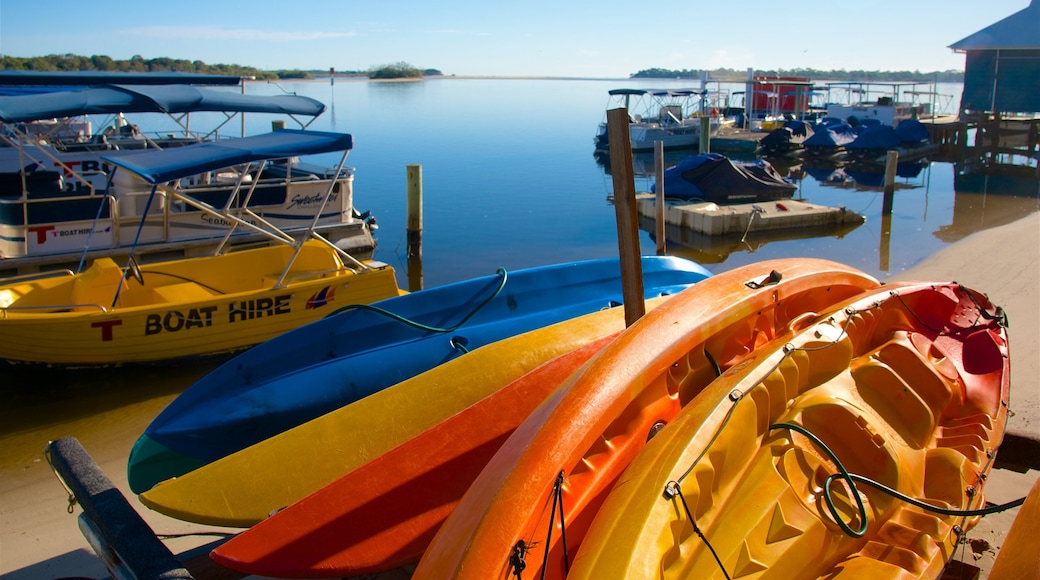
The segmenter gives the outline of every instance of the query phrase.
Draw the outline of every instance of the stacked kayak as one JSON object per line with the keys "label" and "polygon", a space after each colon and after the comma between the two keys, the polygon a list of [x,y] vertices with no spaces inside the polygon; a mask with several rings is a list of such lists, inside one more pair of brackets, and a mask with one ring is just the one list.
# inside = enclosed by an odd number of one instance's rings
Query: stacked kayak
{"label": "stacked kayak", "polygon": [[974,526],[985,503],[983,486],[1004,433],[1009,401],[1009,359],[1003,315],[982,294],[955,284],[930,283],[883,289],[855,299],[794,334],[758,351],[754,360],[726,372],[655,437],[622,476],[593,520],[583,543],[574,553],[569,578],[735,578],[761,574],[781,578],[938,578],[964,534]]}
{"label": "stacked kayak", "polygon": [[667,428],[682,407],[692,401],[721,374],[753,362],[758,350],[792,327],[799,328],[838,302],[879,286],[876,280],[854,269],[822,260],[790,259],[757,263],[714,276],[696,291],[683,293],[638,320],[544,401],[513,433],[474,481],[427,548],[412,578],[512,578],[520,574],[533,578],[565,578],[569,557],[579,546],[592,517],[623,470],[657,432]]}
{"label": "stacked kayak", "polygon": [[[727,367],[790,322],[827,307],[835,301],[878,286],[877,280],[849,268],[817,260],[783,260],[747,267],[705,280],[659,305],[608,344],[604,341],[554,360],[299,501],[219,547],[211,556],[220,564],[246,573],[290,577],[341,577],[380,571],[418,561],[446,517],[456,517],[458,501],[468,499],[501,455],[514,456],[533,432],[541,432],[547,402],[556,400],[562,391],[574,390],[573,381],[605,366],[602,359],[618,348],[618,344],[649,319],[659,320],[650,330],[639,334],[646,343],[667,344],[673,336],[684,334],[706,352],[674,371],[671,360],[657,360],[656,373],[676,373],[671,380],[663,376],[631,403],[627,419],[669,417],[669,410],[716,376],[716,366]],[[638,450],[653,425],[642,419],[627,427],[638,435],[628,438],[620,457]],[[545,447],[573,445],[571,433],[546,432],[540,447],[531,446],[531,455],[544,456]],[[637,372],[643,367],[614,356],[609,359],[627,370],[610,367],[607,376]],[[619,400],[631,394],[605,388],[598,380],[584,383],[593,390],[603,386],[605,394],[619,399],[613,407],[625,407]],[[518,478],[530,482],[535,495],[541,495],[542,470]],[[571,416],[561,420],[572,425],[575,433],[587,427],[581,417]],[[597,355],[568,380],[566,372],[599,350]],[[153,495],[194,475],[189,474],[144,494]],[[603,402],[593,400],[586,406],[590,415],[602,409]],[[605,486],[612,478],[605,469],[598,485]],[[435,572],[438,577],[454,577],[459,570]],[[553,467],[545,489],[551,488],[556,471]],[[670,392],[655,401],[662,389]],[[477,577],[484,573],[482,568],[474,568]],[[670,332],[655,336],[657,329]],[[651,404],[659,409],[641,409]]]}
{"label": "stacked kayak", "polygon": [[[357,305],[270,340],[228,361],[185,390],[156,417],[132,448],[128,466],[128,485],[138,494],[160,482],[185,473],[463,355],[467,351],[515,335],[623,303],[619,260],[615,258],[560,264],[477,278],[376,302],[372,306]],[[711,275],[704,267],[677,257],[649,256],[641,259],[643,286],[646,298],[674,293]]]}

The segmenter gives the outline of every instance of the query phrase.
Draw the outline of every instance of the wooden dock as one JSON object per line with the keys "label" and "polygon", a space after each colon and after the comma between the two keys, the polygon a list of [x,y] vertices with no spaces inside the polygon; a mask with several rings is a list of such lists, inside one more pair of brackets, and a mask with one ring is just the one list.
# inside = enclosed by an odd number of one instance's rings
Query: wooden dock
{"label": "wooden dock", "polygon": [[[790,199],[768,202],[722,205],[709,202],[673,200],[665,199],[665,221],[667,225],[711,236],[739,236],[754,232],[762,232],[798,228],[809,228],[861,224],[865,222],[865,217],[842,207],[831,207]],[[641,193],[636,195],[637,210],[640,215],[651,219],[655,217],[656,196],[651,193]]]}

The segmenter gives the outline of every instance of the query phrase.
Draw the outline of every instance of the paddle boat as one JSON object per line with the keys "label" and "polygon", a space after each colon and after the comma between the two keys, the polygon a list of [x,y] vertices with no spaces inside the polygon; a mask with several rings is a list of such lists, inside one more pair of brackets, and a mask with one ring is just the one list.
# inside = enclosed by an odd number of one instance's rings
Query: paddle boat
{"label": "paddle boat", "polygon": [[[123,156],[102,156],[102,160],[151,188],[140,199],[143,205],[133,245],[149,243],[174,226],[166,218],[175,212],[224,239],[213,256],[139,264],[131,253],[124,266],[109,258],[99,258],[78,274],[69,270],[46,272],[0,280],[0,359],[10,362],[76,367],[147,363],[232,353],[322,317],[340,305],[374,302],[401,294],[393,268],[380,262],[357,260],[318,234],[315,227],[330,198],[343,192],[344,179],[341,170],[353,143],[350,134],[284,130],[268,134]],[[296,238],[274,226],[250,204],[258,189],[247,184],[246,175],[262,175],[269,160],[341,151],[340,167],[324,178],[307,180],[303,192],[320,197],[308,229]],[[225,243],[241,228],[264,238],[269,246],[226,252]],[[232,167],[240,178],[230,186],[216,187],[201,183],[217,172]],[[282,185],[282,196],[302,195],[292,183]]]}
{"label": "paddle boat", "polygon": [[[468,351],[534,329],[623,303],[620,260],[609,258],[556,264],[478,277],[393,298],[371,306],[338,308],[321,320],[247,351],[210,372],[175,398],[145,430],[132,449],[128,464],[128,479],[132,490],[139,494],[159,482],[183,474],[463,355]],[[667,256],[646,256],[641,259],[642,283],[646,298],[673,293],[711,276],[707,270],[691,261]]]}
{"label": "paddle boat", "polygon": [[[105,160],[145,150],[167,149],[223,138],[221,130],[230,122],[252,112],[290,117],[303,130],[326,109],[324,103],[297,95],[250,95],[191,85],[108,85],[0,97],[0,269],[34,271],[40,266],[63,265],[74,267],[88,246],[88,257],[124,257],[132,244],[137,256],[215,245],[224,236],[224,226],[193,211],[181,212],[176,204],[153,203],[145,238],[135,235],[151,188],[125,172],[111,172],[113,165]],[[252,210],[283,230],[305,231],[322,199],[320,183],[304,186],[304,181],[328,179],[330,169],[286,160],[270,160],[264,172],[251,174]],[[358,219],[352,204],[353,177],[351,168],[344,168],[333,196],[327,202],[317,225],[328,235],[351,239],[352,244],[370,249],[374,245],[366,221]],[[239,175],[231,169],[212,174],[211,188],[232,186]],[[130,119],[155,119],[154,126],[171,127],[161,134],[141,131]],[[192,114],[205,113],[221,122],[192,124]],[[95,133],[93,120],[105,119],[106,129]],[[240,228],[237,240],[252,236]],[[28,87],[43,91],[50,87]],[[223,194],[216,190],[206,196]]]}
{"label": "paddle boat", "polygon": [[1002,440],[1008,415],[1010,363],[1005,315],[979,292],[957,284],[932,282],[887,287],[857,297],[785,335],[722,374],[653,439],[624,472],[592,520],[581,546],[570,553],[574,559],[567,578],[738,578],[747,576],[794,578],[939,578],[956,549],[986,510],[985,483]]}
{"label": "paddle boat", "polygon": [[653,436],[673,420],[680,410],[721,375],[754,359],[759,349],[791,328],[799,328],[844,300],[880,286],[877,280],[855,269],[828,261],[805,258],[761,262],[718,274],[661,305],[638,320],[548,396],[511,434],[465,491],[424,552],[412,579],[453,578],[565,578],[570,555],[578,548],[592,516],[620,474]]}

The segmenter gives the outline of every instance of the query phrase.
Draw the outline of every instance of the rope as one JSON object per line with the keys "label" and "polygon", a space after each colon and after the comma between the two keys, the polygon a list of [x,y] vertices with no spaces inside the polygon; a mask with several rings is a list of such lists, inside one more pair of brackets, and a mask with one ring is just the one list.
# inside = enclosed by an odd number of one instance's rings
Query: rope
{"label": "rope", "polygon": [[459,322],[453,326],[445,328],[432,326],[416,322],[377,306],[369,304],[351,304],[340,307],[328,314],[323,318],[329,318],[350,309],[367,310],[387,317],[412,327],[428,331],[442,333],[451,332],[458,329],[500,294],[508,279],[507,271],[503,268],[499,268],[497,273],[501,278],[498,287],[493,294],[479,304]]}
{"label": "rope", "polygon": [[542,570],[540,578],[544,580],[546,576],[548,564],[548,559],[551,543],[552,533],[555,526],[555,517],[558,505],[559,509],[561,528],[561,539],[563,550],[563,561],[565,572],[565,576],[569,571],[569,559],[567,553],[565,520],[563,508],[562,485],[564,481],[564,473],[560,470],[553,487],[553,503],[550,515],[550,521],[545,544],[546,548],[543,555]]}
{"label": "rope", "polygon": [[731,580],[720,558],[697,524],[690,511],[687,503],[681,491],[681,487],[680,483],[676,481],[671,481],[666,489],[671,491],[673,495],[679,498],[686,514],[693,527],[694,531],[706,546],[714,558],[726,580]]}
{"label": "rope", "polygon": [[53,464],[50,448],[48,446],[43,453],[44,457],[48,465],[60,484],[66,492],[68,497],[67,514],[73,514],[78,501],[73,492],[68,486],[56,469]]}

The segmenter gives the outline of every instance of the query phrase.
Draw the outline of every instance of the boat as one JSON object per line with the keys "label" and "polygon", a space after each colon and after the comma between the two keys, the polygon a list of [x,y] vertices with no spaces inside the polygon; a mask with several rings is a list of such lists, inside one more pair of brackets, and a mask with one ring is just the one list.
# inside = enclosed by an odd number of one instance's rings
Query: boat
{"label": "boat", "polygon": [[789,120],[779,127],[772,130],[760,140],[756,155],[768,157],[775,156],[790,156],[797,155],[803,147],[803,142],[814,134],[812,124],[801,120]]}
{"label": "boat", "polygon": [[[313,216],[310,229],[297,239],[273,226],[253,210],[249,202],[256,190],[242,191],[241,182],[230,188],[170,186],[213,170],[294,156],[341,152],[341,167],[353,143],[350,134],[284,130],[269,134],[140,153],[132,156],[102,158],[151,187],[141,215],[152,216],[149,205],[179,206],[197,222],[223,223],[218,228],[228,239],[237,226],[266,237],[272,245],[228,252],[221,248],[212,256],[139,264],[131,254],[124,267],[107,257],[96,259],[79,273],[63,270],[0,279],[0,361],[68,367],[148,363],[226,355],[257,344],[293,328],[318,319],[340,305],[368,303],[400,295],[393,268],[381,262],[357,260],[315,232]],[[338,178],[310,180],[308,191],[326,201],[341,187]],[[135,239],[146,242],[153,231],[170,225],[142,218]],[[207,193],[223,195],[222,210],[206,202]],[[323,202],[311,215],[319,217]]]}
{"label": "boat", "polygon": [[[449,361],[472,349],[547,325],[623,303],[619,258],[605,258],[555,264],[479,277],[424,290],[383,301],[370,308],[340,308],[319,321],[247,351],[211,371],[176,397],[150,424],[132,448],[128,464],[129,488],[139,494],[161,481],[175,477]],[[640,262],[645,297],[671,293],[711,276],[707,269],[686,260],[664,256],[644,256]]]}
{"label": "boat", "polygon": [[[47,93],[0,96],[0,176],[0,266],[5,270],[35,271],[44,266],[74,265],[80,262],[87,246],[87,258],[106,257],[123,258],[133,245],[137,257],[193,248],[196,256],[222,239],[227,225],[163,201],[151,207],[147,234],[142,240],[136,233],[150,187],[125,172],[112,173],[110,159],[144,150],[161,150],[225,138],[220,129],[247,113],[286,114],[304,130],[326,107],[317,100],[297,95],[248,95],[191,85],[102,85]],[[307,230],[316,208],[323,199],[321,188],[331,169],[287,160],[269,160],[263,173],[253,172],[248,179],[256,179],[252,210],[285,231]],[[369,223],[353,209],[353,169],[344,167],[335,193],[325,204],[318,228],[334,239],[348,239],[363,255],[373,247]],[[124,115],[167,119],[165,125],[177,128],[161,134],[143,132]],[[212,187],[233,185],[239,174],[229,168],[213,175]],[[191,124],[194,113],[218,113],[220,121],[199,132],[200,123]],[[103,131],[94,132],[91,119],[113,119]],[[235,241],[256,240],[240,227]],[[211,197],[220,193],[195,191],[200,196]]]}
{"label": "boat", "polygon": [[832,117],[823,117],[813,128],[813,134],[802,142],[803,147],[802,154],[804,158],[817,160],[822,159],[834,159],[842,157],[845,152],[845,146],[855,140],[857,135],[850,124],[844,120]]}
{"label": "boat", "polygon": [[[729,107],[721,101],[729,99],[720,92],[693,88],[677,88],[673,89],[613,89],[608,92],[610,98],[606,109],[622,107],[629,111],[630,122],[629,129],[632,151],[654,150],[655,142],[661,141],[665,149],[678,148],[698,148],[703,117],[708,117],[709,135],[716,135],[721,129],[733,125],[733,121],[719,113]],[[601,122],[594,140],[596,152],[610,152],[607,122]]]}
{"label": "boat", "polygon": [[578,548],[591,517],[623,469],[660,429],[721,374],[752,361],[757,350],[791,326],[800,327],[836,303],[879,286],[877,280],[853,268],[818,259],[805,258],[765,261],[720,273],[678,295],[636,321],[541,403],[503,444],[473,482],[437,532],[412,575],[413,579],[513,578],[522,572],[524,578],[565,578],[568,556]]}
{"label": "boat", "polygon": [[898,153],[897,159],[901,163],[919,162],[938,152],[939,145],[931,143],[928,131],[921,122],[915,119],[903,119],[896,127],[878,124],[869,125],[850,143],[845,146],[847,154],[846,159],[851,162],[885,164],[889,150]]}
{"label": "boat", "polygon": [[723,374],[651,440],[618,481],[598,511],[574,560],[568,578],[734,578],[751,576],[793,578],[936,578],[983,513],[985,482],[1004,434],[1009,402],[1009,354],[1004,313],[979,292],[955,283],[922,282],[881,288],[855,298],[756,352],[755,357]]}
{"label": "boat", "polygon": [[[723,205],[781,200],[792,197],[798,186],[785,180],[766,159],[744,162],[736,162],[718,153],[702,153],[688,156],[675,165],[666,169],[664,173],[664,196],[669,199],[696,200]],[[656,184],[652,184],[650,192],[656,192]]]}
{"label": "boat", "polygon": [[940,98],[949,95],[938,95],[934,82],[874,82],[840,81],[827,83],[821,87],[827,91],[826,115],[830,117],[848,120],[853,124],[867,120],[875,120],[884,125],[895,127],[901,120],[931,117],[938,108]]}
{"label": "boat", "polygon": [[249,574],[282,577],[348,577],[387,571],[416,563],[441,523],[504,439],[558,385],[616,336],[620,330],[551,360],[465,408],[349,472],[342,477],[235,536],[211,552],[210,558],[221,566]]}

